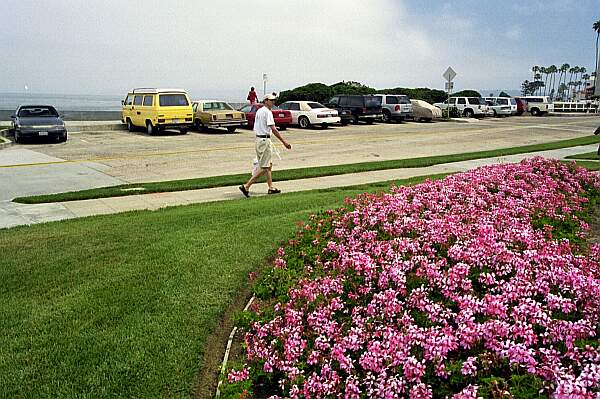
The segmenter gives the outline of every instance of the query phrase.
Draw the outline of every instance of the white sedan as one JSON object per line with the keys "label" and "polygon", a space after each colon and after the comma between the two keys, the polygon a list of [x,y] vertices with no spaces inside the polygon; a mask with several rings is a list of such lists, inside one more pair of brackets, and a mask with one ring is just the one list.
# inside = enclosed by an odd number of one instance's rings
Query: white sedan
{"label": "white sedan", "polygon": [[329,124],[339,123],[341,119],[338,114],[338,111],[333,109],[328,108],[318,102],[308,101],[289,101],[279,105],[279,108],[283,110],[290,110],[292,117],[292,124],[297,124],[302,128],[308,128],[312,125],[320,125],[326,128]]}

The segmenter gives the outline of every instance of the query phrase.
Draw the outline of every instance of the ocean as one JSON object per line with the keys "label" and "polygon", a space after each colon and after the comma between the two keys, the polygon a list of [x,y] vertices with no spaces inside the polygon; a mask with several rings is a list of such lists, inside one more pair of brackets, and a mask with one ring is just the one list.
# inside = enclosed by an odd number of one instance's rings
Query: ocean
{"label": "ocean", "polygon": [[60,111],[120,111],[122,96],[116,95],[73,95],[51,94],[25,93],[0,93],[0,110],[5,110],[14,111],[20,105],[28,104],[35,105],[52,105]]}
{"label": "ocean", "polygon": [[[0,111],[15,111],[18,106],[27,104],[34,105],[53,105],[59,112],[74,111],[121,111],[121,101],[126,95],[75,95],[53,94],[21,93],[0,93]],[[236,109],[244,105],[246,103],[236,102],[228,102]],[[192,96],[193,99],[197,98]]]}

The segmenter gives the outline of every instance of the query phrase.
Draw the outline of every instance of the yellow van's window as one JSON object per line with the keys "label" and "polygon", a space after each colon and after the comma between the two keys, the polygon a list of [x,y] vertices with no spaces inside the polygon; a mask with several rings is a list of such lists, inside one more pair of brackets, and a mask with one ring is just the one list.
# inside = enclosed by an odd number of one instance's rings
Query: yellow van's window
{"label": "yellow van's window", "polygon": [[144,98],[140,95],[136,95],[134,99],[134,105],[140,105],[142,104],[142,100]]}
{"label": "yellow van's window", "polygon": [[143,105],[146,106],[152,106],[153,104],[153,96],[149,95],[151,96],[145,96],[144,98]]}
{"label": "yellow van's window", "polygon": [[181,94],[160,94],[159,97],[159,103],[161,107],[172,106],[188,106],[189,104],[187,99],[185,95]]}
{"label": "yellow van's window", "polygon": [[133,103],[133,95],[128,95],[125,101],[125,105],[132,105]]}

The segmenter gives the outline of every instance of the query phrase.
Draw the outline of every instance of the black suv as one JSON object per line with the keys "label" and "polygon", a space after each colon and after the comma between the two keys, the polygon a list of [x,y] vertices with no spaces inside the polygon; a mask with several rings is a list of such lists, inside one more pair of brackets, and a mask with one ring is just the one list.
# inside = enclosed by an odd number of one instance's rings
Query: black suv
{"label": "black suv", "polygon": [[325,105],[330,108],[338,110],[342,125],[346,125],[351,121],[356,124],[361,120],[363,120],[370,124],[375,120],[382,120],[382,111],[381,98],[371,95],[335,95],[328,100]]}

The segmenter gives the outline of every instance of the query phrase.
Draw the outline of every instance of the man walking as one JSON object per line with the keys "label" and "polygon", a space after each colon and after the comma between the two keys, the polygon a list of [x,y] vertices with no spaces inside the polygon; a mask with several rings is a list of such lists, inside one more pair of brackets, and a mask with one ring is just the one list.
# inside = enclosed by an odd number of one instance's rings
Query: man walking
{"label": "man walking", "polygon": [[259,168],[253,175],[247,183],[238,187],[245,197],[250,197],[249,191],[250,187],[256,182],[258,178],[265,174],[268,186],[268,194],[276,194],[282,192],[273,186],[272,179],[272,148],[271,135],[275,135],[287,149],[291,149],[291,145],[284,139],[276,128],[272,112],[271,110],[274,104],[275,96],[268,94],[263,99],[264,106],[259,109],[255,115],[254,132],[256,136],[256,153],[259,165]]}

